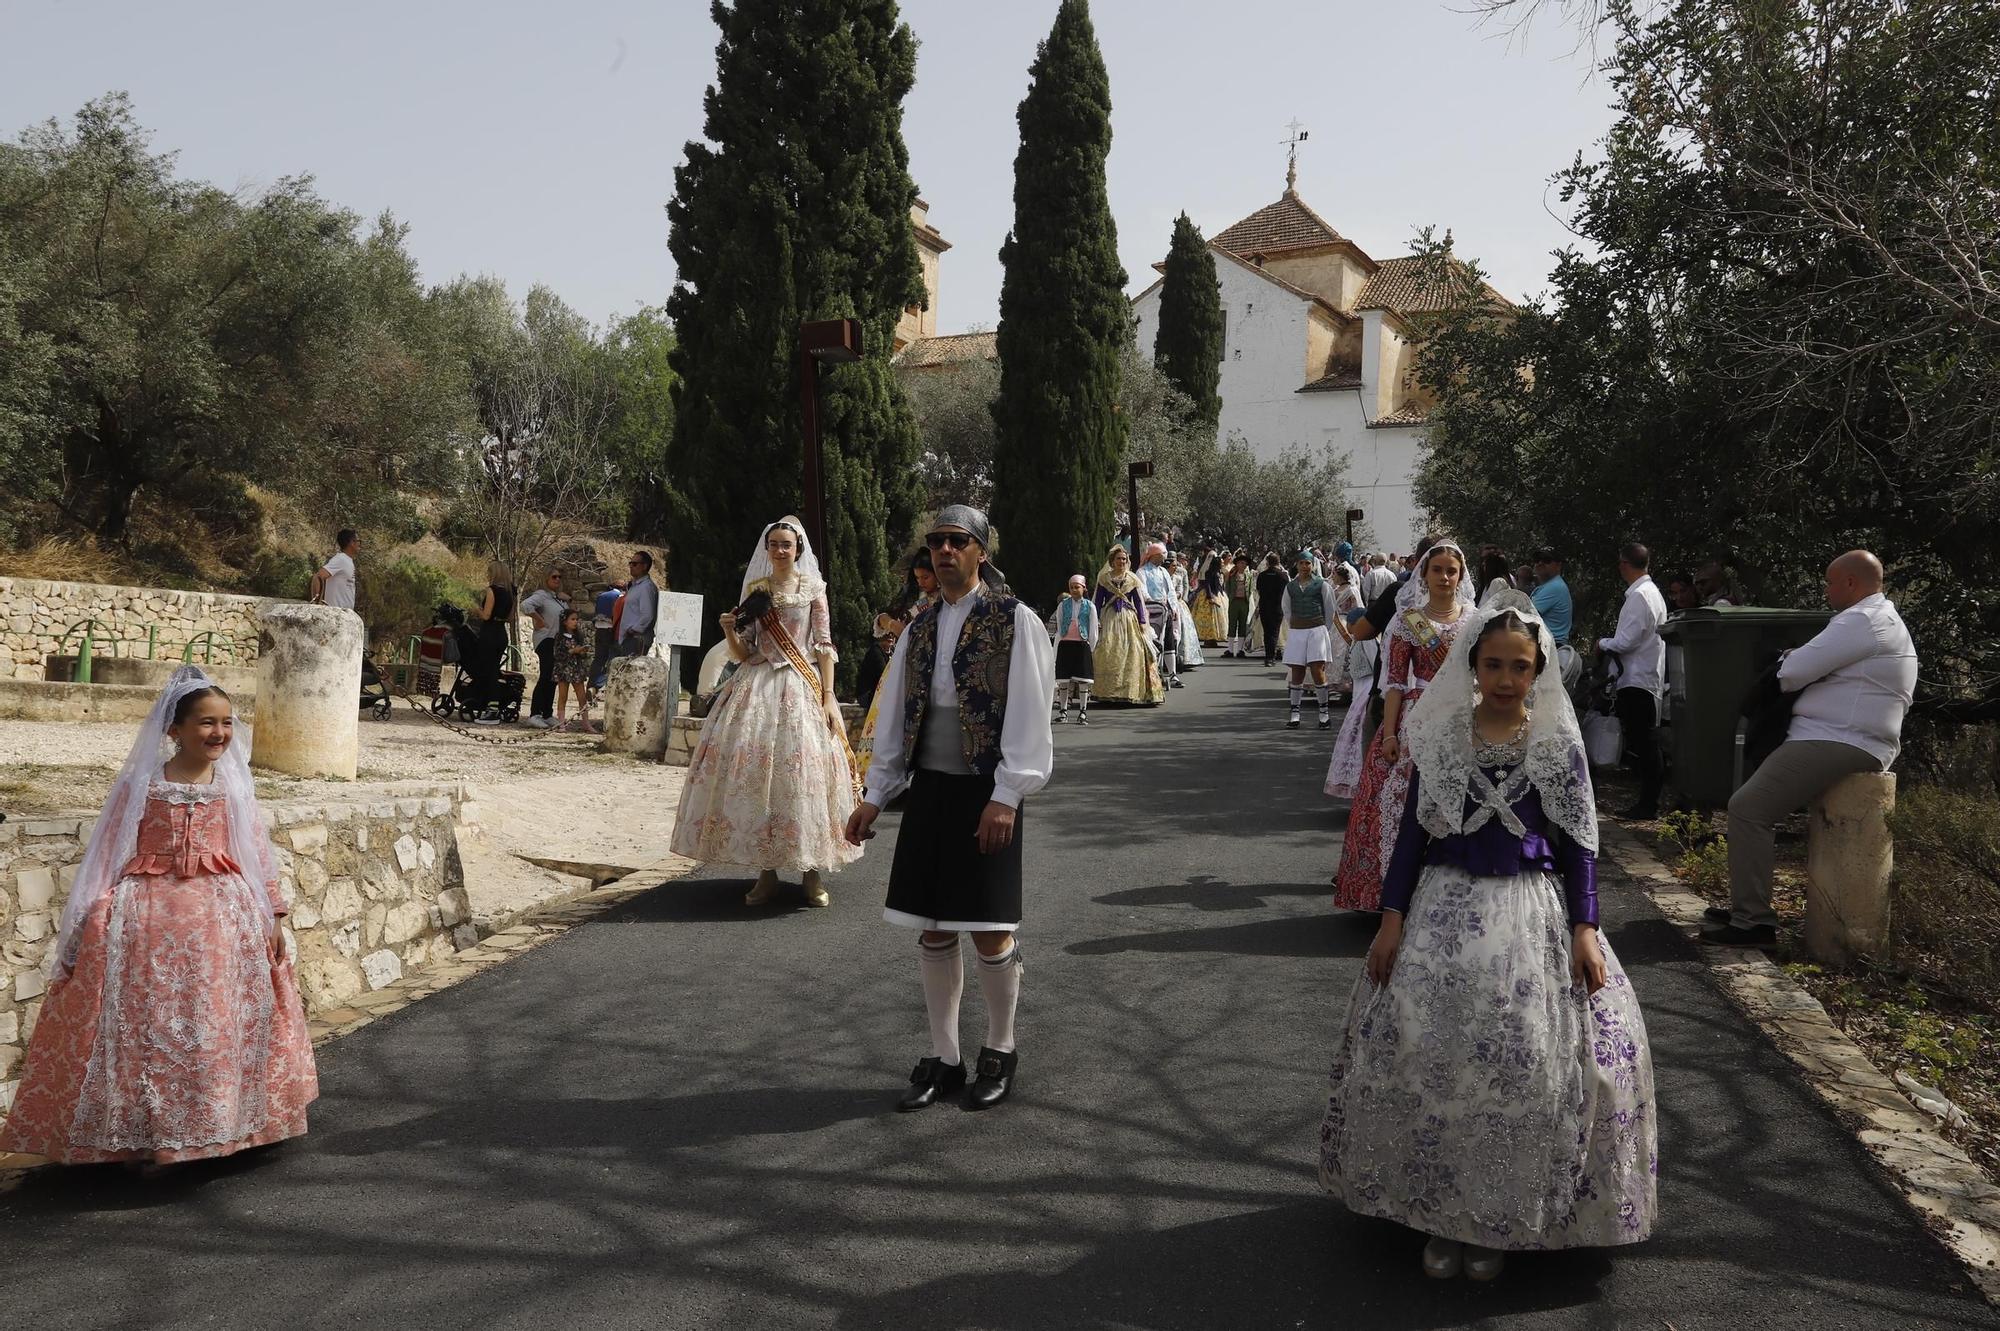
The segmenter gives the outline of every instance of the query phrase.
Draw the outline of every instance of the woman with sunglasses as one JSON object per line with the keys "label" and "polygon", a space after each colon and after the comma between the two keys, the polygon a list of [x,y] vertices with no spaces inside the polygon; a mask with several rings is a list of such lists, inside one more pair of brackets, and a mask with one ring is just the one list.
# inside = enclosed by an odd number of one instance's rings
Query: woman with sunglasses
{"label": "woman with sunglasses", "polygon": [[754,867],[760,874],[744,903],[763,906],[777,895],[780,871],[801,872],[806,904],[823,908],[831,903],[820,877],[860,858],[861,848],[843,835],[856,796],[842,713],[834,693],[835,650],[831,639],[827,589],[799,519],[788,516],[766,527],[745,574],[740,604],[720,616],[730,655],[741,666],[721,688],[704,723],[688,769],[671,844],[674,853],[705,863]]}

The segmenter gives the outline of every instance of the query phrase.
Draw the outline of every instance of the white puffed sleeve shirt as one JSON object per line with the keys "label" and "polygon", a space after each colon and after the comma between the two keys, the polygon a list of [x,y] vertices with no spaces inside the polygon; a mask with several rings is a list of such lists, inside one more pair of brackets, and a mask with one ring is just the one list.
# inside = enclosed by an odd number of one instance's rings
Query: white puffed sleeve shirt
{"label": "white puffed sleeve shirt", "polygon": [[[1044,625],[1025,603],[1016,602],[1008,684],[1008,698],[1000,740],[1001,753],[992,800],[1014,808],[1048,783],[1053,767],[1052,703],[1054,688],[1054,650]],[[903,632],[880,682],[880,696],[887,704],[878,720],[877,738],[870,763],[865,800],[880,809],[908,786],[911,777],[903,755],[900,701],[904,695],[911,633]],[[930,686],[932,707],[957,712],[959,703],[954,663],[958,641],[967,618],[986,593],[977,586],[955,603],[944,597],[937,603],[937,655]]]}

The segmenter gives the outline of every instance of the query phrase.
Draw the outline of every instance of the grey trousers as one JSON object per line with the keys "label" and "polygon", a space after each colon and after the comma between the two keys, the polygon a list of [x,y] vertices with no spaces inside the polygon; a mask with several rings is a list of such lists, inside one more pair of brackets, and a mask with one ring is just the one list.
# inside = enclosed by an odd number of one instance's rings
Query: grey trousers
{"label": "grey trousers", "polygon": [[1738,927],[1775,926],[1778,920],[1771,903],[1776,823],[1805,807],[1839,780],[1852,774],[1880,772],[1883,766],[1873,755],[1858,747],[1834,741],[1787,741],[1776,749],[1730,799],[1727,819],[1732,923]]}

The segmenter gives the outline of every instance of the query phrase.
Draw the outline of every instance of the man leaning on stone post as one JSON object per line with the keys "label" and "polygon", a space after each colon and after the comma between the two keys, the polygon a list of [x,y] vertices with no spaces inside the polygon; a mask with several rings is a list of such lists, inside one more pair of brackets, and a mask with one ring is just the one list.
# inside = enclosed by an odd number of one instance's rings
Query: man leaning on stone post
{"label": "man leaning on stone post", "polygon": [[1708,908],[1702,942],[1735,946],[1769,946],[1775,943],[1777,918],[1771,902],[1775,831],[1778,821],[1807,806],[1848,775],[1886,771],[1898,754],[1902,721],[1913,696],[1919,665],[1911,637],[1893,603],[1885,597],[1883,565],[1871,552],[1853,551],[1836,558],[1826,571],[1826,598],[1835,615],[1825,629],[1808,643],[1783,655],[1778,682],[1785,693],[1798,693],[1786,739],[1731,798],[1727,820],[1732,906]]}

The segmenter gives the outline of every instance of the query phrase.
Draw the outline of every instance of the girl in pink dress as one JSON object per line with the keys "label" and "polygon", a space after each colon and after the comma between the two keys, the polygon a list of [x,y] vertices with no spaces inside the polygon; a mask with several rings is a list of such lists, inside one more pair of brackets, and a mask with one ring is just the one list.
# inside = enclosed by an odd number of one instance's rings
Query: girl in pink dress
{"label": "girl in pink dress", "polygon": [[12,1113],[0,1132],[0,1152],[23,1152],[70,1164],[114,1162],[151,1166],[225,1155],[303,1134],[318,1084],[300,997],[286,951],[275,861],[256,803],[246,758],[250,735],[236,732],[230,699],[195,666],[183,666],[157,700],[96,826],[64,908],[50,967],[53,979],[30,1044]]}
{"label": "girl in pink dress", "polygon": [[1401,823],[1413,766],[1404,741],[1404,726],[1426,687],[1442,664],[1471,604],[1462,550],[1450,540],[1433,545],[1398,597],[1398,614],[1386,633],[1388,658],[1383,685],[1383,720],[1368,750],[1353,798],[1335,881],[1335,908],[1379,912],[1383,880]]}

